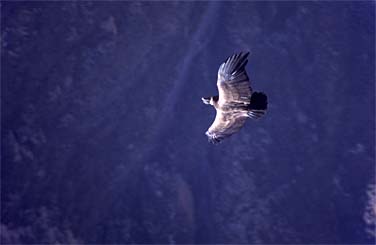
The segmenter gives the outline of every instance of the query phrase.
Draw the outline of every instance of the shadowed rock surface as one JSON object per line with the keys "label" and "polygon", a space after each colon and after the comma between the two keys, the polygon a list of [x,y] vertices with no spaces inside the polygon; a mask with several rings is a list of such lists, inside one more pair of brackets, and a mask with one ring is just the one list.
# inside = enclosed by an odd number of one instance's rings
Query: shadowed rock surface
{"label": "shadowed rock surface", "polygon": [[[8,243],[230,243],[373,243],[375,239],[375,111],[375,4],[370,2],[129,2],[1,2],[1,243]],[[200,97],[216,94],[216,78],[219,65],[232,53],[247,50],[252,51],[247,68],[255,90],[267,93],[269,100],[267,116],[257,122],[249,120],[241,131],[219,145],[209,145],[204,134],[214,118],[214,110],[202,104]]]}

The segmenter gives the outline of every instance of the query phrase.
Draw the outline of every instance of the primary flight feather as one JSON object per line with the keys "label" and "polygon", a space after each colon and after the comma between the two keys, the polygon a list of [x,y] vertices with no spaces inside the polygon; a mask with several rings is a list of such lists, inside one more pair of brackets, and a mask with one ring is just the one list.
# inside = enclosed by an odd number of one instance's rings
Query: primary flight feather
{"label": "primary flight feather", "polygon": [[255,119],[259,118],[265,114],[267,107],[267,97],[264,93],[258,92],[253,92],[251,87],[249,78],[245,70],[245,67],[248,61],[249,52],[245,53],[235,54],[226,59],[226,62],[222,63],[218,71],[217,88],[220,95],[201,98],[205,104],[211,104],[216,110],[216,116],[214,121],[207,131],[206,134],[210,143],[217,143],[237,132],[241,129],[248,117]]}

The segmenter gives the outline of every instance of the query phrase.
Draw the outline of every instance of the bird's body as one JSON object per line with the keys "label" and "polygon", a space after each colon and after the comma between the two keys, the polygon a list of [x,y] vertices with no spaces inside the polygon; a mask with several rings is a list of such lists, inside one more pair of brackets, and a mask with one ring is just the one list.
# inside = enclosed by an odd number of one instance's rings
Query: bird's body
{"label": "bird's body", "polygon": [[249,79],[245,70],[245,66],[248,62],[247,58],[250,53],[239,53],[228,58],[219,68],[218,75],[217,84],[219,95],[203,98],[202,99],[204,103],[212,105],[216,110],[216,118],[206,133],[208,137],[209,142],[214,143],[218,143],[223,139],[232,135],[240,130],[248,118],[259,118],[264,115],[267,108],[267,98],[264,93],[254,92],[252,90]]}

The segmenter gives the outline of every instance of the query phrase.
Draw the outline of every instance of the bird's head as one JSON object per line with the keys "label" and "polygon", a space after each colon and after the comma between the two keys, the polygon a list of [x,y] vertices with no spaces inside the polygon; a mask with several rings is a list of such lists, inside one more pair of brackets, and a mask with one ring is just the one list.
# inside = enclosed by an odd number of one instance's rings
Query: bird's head
{"label": "bird's head", "polygon": [[216,104],[217,100],[218,102],[219,96],[212,96],[210,97],[203,97],[201,98],[204,104],[207,104],[214,105],[215,102]]}
{"label": "bird's head", "polygon": [[211,101],[212,97],[203,97],[201,98],[204,104],[211,104]]}

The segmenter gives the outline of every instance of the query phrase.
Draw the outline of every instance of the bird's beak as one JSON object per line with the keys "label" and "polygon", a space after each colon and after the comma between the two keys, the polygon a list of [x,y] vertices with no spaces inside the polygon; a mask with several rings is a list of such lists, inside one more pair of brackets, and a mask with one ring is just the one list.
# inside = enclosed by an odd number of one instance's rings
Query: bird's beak
{"label": "bird's beak", "polygon": [[206,97],[206,98],[203,97],[201,98],[204,104],[210,104],[210,97]]}

